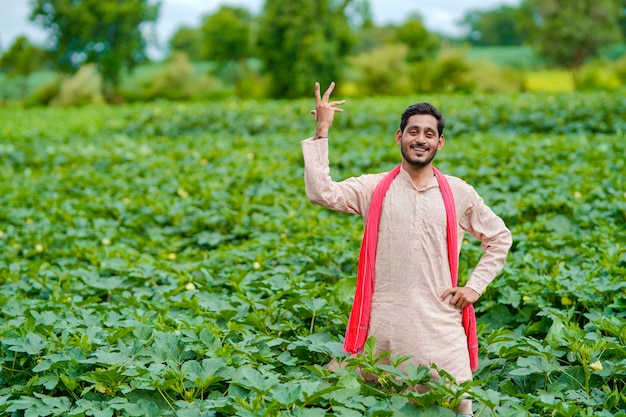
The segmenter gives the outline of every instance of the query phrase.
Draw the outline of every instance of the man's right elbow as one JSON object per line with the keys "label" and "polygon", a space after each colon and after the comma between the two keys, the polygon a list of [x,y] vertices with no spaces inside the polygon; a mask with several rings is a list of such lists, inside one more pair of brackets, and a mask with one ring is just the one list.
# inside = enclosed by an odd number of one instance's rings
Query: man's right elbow
{"label": "man's right elbow", "polygon": [[319,196],[311,195],[307,195],[309,203],[321,206],[323,206],[322,201],[323,203],[323,198],[322,200]]}
{"label": "man's right elbow", "polygon": [[307,194],[308,201],[312,204],[313,204],[324,207],[328,207],[329,205],[329,200],[328,196],[323,194],[323,193],[316,192],[313,190],[307,190],[306,194]]}

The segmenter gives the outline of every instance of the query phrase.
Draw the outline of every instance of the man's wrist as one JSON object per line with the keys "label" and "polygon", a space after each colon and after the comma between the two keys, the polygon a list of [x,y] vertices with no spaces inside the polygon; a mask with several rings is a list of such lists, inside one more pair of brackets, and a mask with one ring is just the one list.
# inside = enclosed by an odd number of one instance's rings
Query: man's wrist
{"label": "man's wrist", "polygon": [[328,126],[324,123],[320,125],[316,125],[315,136],[316,139],[321,138],[328,138],[329,134],[330,126]]}

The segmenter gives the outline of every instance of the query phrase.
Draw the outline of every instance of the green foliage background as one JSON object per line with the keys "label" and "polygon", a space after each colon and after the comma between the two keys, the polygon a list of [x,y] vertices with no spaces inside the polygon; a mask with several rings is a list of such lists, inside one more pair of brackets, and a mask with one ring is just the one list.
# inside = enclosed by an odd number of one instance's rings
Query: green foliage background
{"label": "green foliage background", "polygon": [[[446,147],[437,156],[437,167],[471,183],[513,231],[514,244],[506,267],[477,304],[481,361],[474,382],[462,384],[431,382],[431,393],[419,395],[405,388],[424,379],[424,369],[379,366],[371,351],[359,363],[378,377],[378,384],[364,383],[350,366],[343,375],[329,374],[324,365],[339,354],[352,296],[361,226],[360,218],[330,212],[307,203],[303,188],[300,140],[314,132],[309,100],[273,101],[229,100],[184,104],[158,102],[120,107],[0,109],[0,204],[0,414],[34,416],[89,415],[98,416],[323,416],[453,416],[451,408],[465,392],[474,398],[476,415],[539,416],[626,416],[626,308],[624,301],[626,262],[626,189],[624,185],[626,142],[626,96],[623,91],[562,94],[458,95],[350,100],[336,120],[331,139],[332,172],[335,179],[388,169],[400,161],[392,134],[406,105],[428,99],[447,114]],[[467,276],[480,255],[478,243],[467,239],[461,261],[461,276]]]}
{"label": "green foliage background", "polygon": [[[160,99],[180,101],[216,100],[234,96],[243,99],[280,98],[295,99],[307,96],[312,79],[327,84],[335,80],[343,97],[368,97],[374,95],[402,96],[438,92],[470,93],[557,92],[596,90],[618,91],[626,85],[626,59],[623,28],[625,0],[583,0],[561,4],[553,0],[524,0],[517,6],[502,6],[487,10],[468,10],[460,23],[461,35],[451,36],[428,30],[424,24],[429,16],[407,15],[403,22],[375,26],[368,0],[346,0],[339,2],[327,0],[266,0],[257,15],[242,7],[223,5],[213,13],[200,18],[197,26],[180,26],[168,41],[167,51],[154,44],[149,34],[154,28],[161,3],[142,0],[32,0],[30,18],[50,34],[46,45],[36,46],[22,36],[0,58],[0,106],[29,106],[44,105],[77,106],[105,101],[116,104]],[[155,61],[149,62],[146,50],[148,42],[160,50],[149,54]]]}

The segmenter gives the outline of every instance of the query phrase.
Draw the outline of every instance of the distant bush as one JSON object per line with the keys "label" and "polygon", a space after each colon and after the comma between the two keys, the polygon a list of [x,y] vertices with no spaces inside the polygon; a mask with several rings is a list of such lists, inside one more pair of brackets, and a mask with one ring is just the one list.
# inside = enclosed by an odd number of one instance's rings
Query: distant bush
{"label": "distant bush", "polygon": [[149,72],[145,70],[143,76],[128,77],[120,88],[120,95],[124,101],[149,101],[157,99],[178,100],[190,101],[204,99],[218,99],[227,97],[233,94],[232,89],[226,88],[220,81],[206,73],[202,74],[197,72],[185,53],[175,53],[169,60],[157,66],[155,71]]}
{"label": "distant bush", "polygon": [[248,99],[262,99],[268,96],[270,82],[270,78],[267,76],[263,76],[256,72],[250,69],[246,70],[246,76],[239,80],[237,88],[238,92],[238,97]]}
{"label": "distant bush", "polygon": [[457,48],[443,49],[434,60],[429,60],[416,63],[412,66],[412,73],[411,77],[414,87],[412,92],[472,92],[475,88],[475,82],[470,75],[470,63],[466,60],[464,50]]}
{"label": "distant bush", "polygon": [[27,98],[25,102],[26,106],[49,105],[53,99],[59,95],[60,90],[63,77],[59,75],[57,75],[52,78],[36,86],[31,94]]}
{"label": "distant bush", "polygon": [[67,78],[63,79],[60,85],[58,94],[50,101],[50,105],[67,107],[68,106],[79,106],[98,103],[103,103],[103,98],[101,93],[102,87],[102,77],[98,72],[95,64],[88,64],[81,67],[76,74]]}
{"label": "distant bush", "polygon": [[401,96],[427,92],[471,92],[475,86],[475,82],[470,75],[470,64],[464,57],[464,51],[457,49],[443,49],[436,58],[409,63],[407,59],[408,49],[405,44],[387,44],[379,48],[360,54],[349,59],[349,69],[346,85],[338,93],[348,96],[395,95]]}
{"label": "distant bush", "polygon": [[511,93],[524,91],[524,79],[523,72],[518,69],[510,67],[502,67],[495,64],[488,60],[481,62],[470,61],[470,67],[469,76],[474,86],[475,91],[490,93]]}
{"label": "distant bush", "polygon": [[410,67],[407,61],[408,47],[404,44],[386,44],[380,47],[349,58],[348,63],[351,70],[347,77],[352,87],[343,91],[352,96],[385,95],[406,95],[414,92],[414,84],[410,78]]}
{"label": "distant bush", "polygon": [[583,67],[580,74],[577,88],[580,90],[615,90],[619,88],[622,83],[614,65],[608,62],[598,61]]}

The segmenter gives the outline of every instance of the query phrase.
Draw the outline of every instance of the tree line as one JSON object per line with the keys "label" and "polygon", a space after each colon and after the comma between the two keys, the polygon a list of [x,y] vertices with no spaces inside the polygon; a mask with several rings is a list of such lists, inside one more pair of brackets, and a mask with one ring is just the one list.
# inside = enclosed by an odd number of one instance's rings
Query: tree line
{"label": "tree line", "polygon": [[[449,51],[461,45],[480,46],[528,46],[550,66],[571,70],[575,83],[583,65],[610,45],[624,43],[626,36],[626,0],[522,0],[518,7],[506,5],[487,10],[468,12],[459,23],[466,28],[466,35],[452,38],[427,30],[423,23],[425,16],[413,15],[400,24],[374,25],[368,0],[265,0],[258,16],[241,7],[225,6],[205,16],[197,27],[180,26],[168,42],[170,59],[210,63],[210,75],[221,84],[232,86],[232,93],[238,96],[260,96],[276,98],[294,98],[309,95],[312,79],[326,83],[333,80],[357,87],[362,94],[395,94],[412,91],[433,91],[462,90],[469,88],[463,78],[467,69],[463,61]],[[102,79],[101,89],[108,101],[117,101],[122,74],[146,63],[147,30],[157,21],[160,4],[147,0],[32,0],[30,18],[49,33],[46,45],[34,45],[25,37],[20,37],[0,56],[0,69],[6,74],[23,80],[44,65],[62,73],[71,73],[88,64],[94,65]]]}

